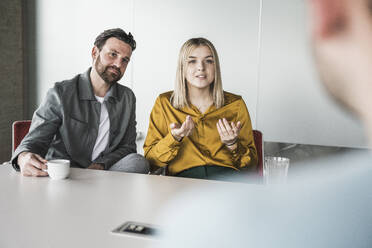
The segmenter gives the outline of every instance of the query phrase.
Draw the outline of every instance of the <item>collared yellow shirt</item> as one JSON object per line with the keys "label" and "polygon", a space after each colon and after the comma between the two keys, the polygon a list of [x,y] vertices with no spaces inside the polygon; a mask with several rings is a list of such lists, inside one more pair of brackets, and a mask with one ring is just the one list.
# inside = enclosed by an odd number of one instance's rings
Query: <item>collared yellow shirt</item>
{"label": "collared yellow shirt", "polygon": [[[144,146],[145,156],[151,164],[161,167],[168,165],[168,171],[172,175],[193,167],[207,165],[211,165],[228,167],[238,170],[245,168],[249,168],[254,169],[257,164],[257,153],[254,141],[250,117],[246,106],[241,96],[235,95],[228,92],[224,92],[225,105],[217,110],[213,104],[205,113],[201,113],[194,105],[178,110],[171,105],[170,98],[173,92],[167,92],[160,95],[157,99],[151,113],[148,131]],[[233,152],[228,149],[221,141],[216,124],[221,118],[226,118],[229,123],[232,121],[236,124],[240,120],[242,127],[238,139],[238,148]],[[187,115],[190,115],[195,125],[193,133],[189,136],[183,138],[181,142],[176,141],[171,134],[170,127],[170,123],[177,123],[182,124],[185,120]]]}

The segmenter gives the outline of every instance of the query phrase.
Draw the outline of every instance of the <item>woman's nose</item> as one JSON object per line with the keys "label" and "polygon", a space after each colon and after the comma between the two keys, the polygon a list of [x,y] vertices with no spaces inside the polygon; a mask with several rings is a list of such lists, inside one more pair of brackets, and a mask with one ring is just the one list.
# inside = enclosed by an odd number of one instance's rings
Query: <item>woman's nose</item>
{"label": "woman's nose", "polygon": [[197,68],[199,71],[203,71],[204,69],[204,64],[201,62],[197,64]]}

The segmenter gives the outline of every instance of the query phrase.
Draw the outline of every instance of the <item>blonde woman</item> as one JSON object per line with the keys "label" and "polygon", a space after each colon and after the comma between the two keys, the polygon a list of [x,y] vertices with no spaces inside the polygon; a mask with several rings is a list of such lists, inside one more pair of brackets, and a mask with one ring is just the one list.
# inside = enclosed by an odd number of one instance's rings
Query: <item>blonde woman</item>
{"label": "blonde woman", "polygon": [[246,106],[241,96],[223,91],[221,79],[220,67],[217,52],[212,43],[204,38],[194,38],[185,42],[180,51],[174,91],[163,93],[157,98],[151,113],[148,132],[144,146],[145,156],[153,166],[167,167],[170,175],[185,177],[211,179],[223,179],[231,176],[244,169],[255,169],[257,162],[257,152],[254,144],[252,128],[249,114]]}

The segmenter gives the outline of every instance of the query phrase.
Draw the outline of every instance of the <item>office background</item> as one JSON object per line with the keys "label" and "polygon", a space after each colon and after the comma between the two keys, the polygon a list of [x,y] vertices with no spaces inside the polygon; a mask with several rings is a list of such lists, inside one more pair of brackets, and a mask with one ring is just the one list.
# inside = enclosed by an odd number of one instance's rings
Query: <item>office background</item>
{"label": "office background", "polygon": [[[267,145],[274,154],[276,149],[286,149],[300,146],[305,147],[320,147],[325,150],[329,147],[366,147],[361,126],[350,116],[341,110],[327,97],[317,76],[311,56],[311,46],[306,28],[307,11],[303,0],[289,0],[275,1],[269,0],[189,1],[173,0],[152,1],[148,0],[109,0],[105,1],[91,0],[4,0],[0,2],[1,11],[0,28],[2,32],[0,49],[1,73],[1,97],[0,128],[1,142],[0,160],[9,160],[11,139],[10,130],[11,122],[18,119],[30,119],[34,110],[41,102],[47,91],[55,82],[71,78],[75,75],[84,71],[91,65],[91,51],[95,37],[105,29],[116,27],[132,32],[137,42],[137,48],[133,54],[131,63],[121,83],[131,88],[137,96],[137,128],[143,138],[146,135],[149,115],[157,94],[173,89],[178,53],[183,42],[192,37],[206,37],[214,43],[220,56],[223,83],[225,90],[242,95],[248,107],[254,128],[262,131]],[[138,139],[138,151],[142,153],[143,139]]]}

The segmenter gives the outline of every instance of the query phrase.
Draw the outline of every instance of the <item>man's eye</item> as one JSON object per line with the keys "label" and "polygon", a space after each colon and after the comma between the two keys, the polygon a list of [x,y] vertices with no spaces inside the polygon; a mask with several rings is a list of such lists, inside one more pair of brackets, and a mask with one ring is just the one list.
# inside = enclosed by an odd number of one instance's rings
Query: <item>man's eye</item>
{"label": "man's eye", "polygon": [[112,57],[116,57],[118,55],[115,53],[110,53],[111,58]]}

